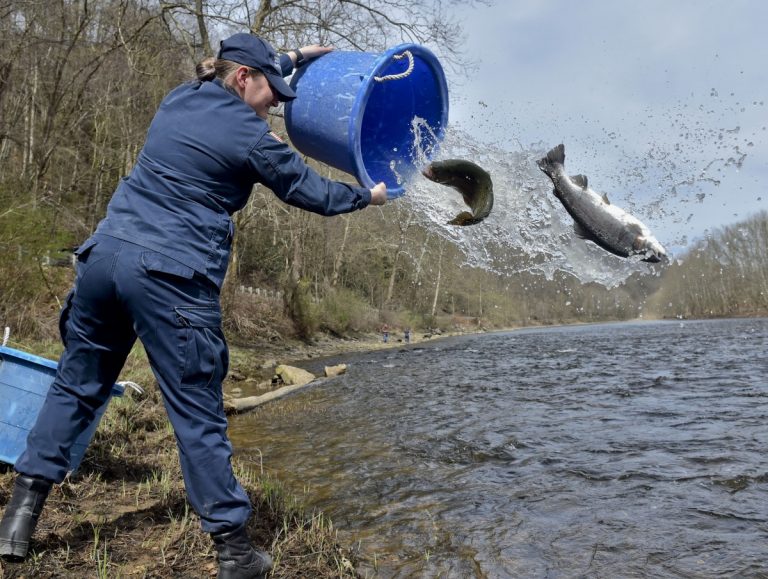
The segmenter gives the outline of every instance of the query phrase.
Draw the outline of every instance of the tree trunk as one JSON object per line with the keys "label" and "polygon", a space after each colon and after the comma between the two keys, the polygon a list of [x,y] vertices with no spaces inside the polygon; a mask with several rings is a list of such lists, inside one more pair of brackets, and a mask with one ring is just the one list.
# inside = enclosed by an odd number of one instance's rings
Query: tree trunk
{"label": "tree trunk", "polygon": [[435,315],[438,301],[440,288],[442,271],[442,261],[444,242],[441,240],[439,243],[438,268],[435,287],[435,291],[432,305],[431,310],[431,316],[434,317]]}
{"label": "tree trunk", "polygon": [[255,34],[259,34],[262,30],[264,26],[264,22],[272,11],[272,4],[271,0],[261,0],[259,6],[253,19],[253,23],[250,30]]}
{"label": "tree trunk", "polygon": [[391,302],[394,291],[394,287],[398,271],[398,261],[399,257],[404,251],[405,246],[407,242],[407,233],[410,227],[412,218],[409,214],[405,219],[402,219],[402,214],[400,211],[397,221],[399,225],[400,235],[398,243],[395,252],[392,265],[392,270],[389,277],[388,285],[385,300],[385,304],[389,304]]}
{"label": "tree trunk", "polygon": [[345,250],[350,228],[350,220],[349,216],[343,216],[342,218],[345,223],[344,233],[341,245],[334,258],[331,283],[331,287],[336,287],[337,284]]}
{"label": "tree trunk", "polygon": [[213,52],[211,46],[204,15],[204,0],[195,0],[196,14],[198,29],[204,57],[209,57],[213,56]]}

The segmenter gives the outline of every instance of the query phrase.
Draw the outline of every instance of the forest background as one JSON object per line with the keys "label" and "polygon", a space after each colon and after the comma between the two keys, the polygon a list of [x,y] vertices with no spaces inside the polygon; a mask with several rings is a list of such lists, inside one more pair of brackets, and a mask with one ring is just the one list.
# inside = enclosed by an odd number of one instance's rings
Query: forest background
{"label": "forest background", "polygon": [[[94,231],[119,180],[131,170],[159,101],[172,87],[193,77],[194,64],[214,52],[220,38],[247,28],[267,38],[281,51],[320,41],[342,50],[377,52],[404,41],[432,47],[445,67],[462,66],[461,25],[452,15],[453,1],[424,0],[363,2],[343,0],[157,2],[153,0],[0,0],[0,325],[10,327],[15,340],[56,339],[58,311],[73,278],[71,251]],[[247,206],[237,214],[235,248],[222,297],[228,337],[244,345],[298,338],[310,340],[322,332],[343,338],[376,331],[384,325],[421,331],[471,331],[541,324],[589,322],[643,318],[686,318],[764,315],[768,312],[768,213],[763,212],[723,228],[698,241],[664,267],[640,268],[619,285],[607,287],[563,273],[547,277],[527,267],[515,253],[494,256],[513,277],[470,265],[460,249],[421,222],[405,205],[396,202],[350,215],[325,218],[286,206],[258,184]],[[324,175],[344,180],[353,178],[308,159]],[[276,132],[285,137],[281,110],[270,119]]]}

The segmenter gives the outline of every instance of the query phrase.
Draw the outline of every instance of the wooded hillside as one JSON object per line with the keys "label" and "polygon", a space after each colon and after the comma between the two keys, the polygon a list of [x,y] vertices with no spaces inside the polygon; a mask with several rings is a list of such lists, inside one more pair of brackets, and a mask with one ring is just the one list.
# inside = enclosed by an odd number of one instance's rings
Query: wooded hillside
{"label": "wooded hillside", "polygon": [[[376,51],[406,40],[433,46],[446,67],[461,62],[461,26],[451,15],[451,2],[383,0],[366,3],[321,0],[240,2],[102,0],[88,1],[0,0],[0,253],[0,326],[11,326],[15,336],[55,338],[57,311],[72,279],[68,253],[90,235],[101,218],[117,182],[130,171],[158,103],[173,86],[192,77],[195,63],[213,52],[219,38],[247,28],[263,35],[282,50],[320,41],[344,49]],[[223,296],[228,330],[243,340],[297,335],[307,338],[320,329],[342,335],[388,325],[419,328],[490,327],[635,318],[639,315],[698,316],[758,314],[767,312],[766,213],[723,230],[699,245],[661,276],[637,274],[612,290],[562,274],[549,280],[532,272],[506,276],[468,266],[458,247],[418,223],[405,207],[396,203],[351,215],[323,218],[285,206],[263,187],[257,186],[247,207],[236,216],[236,247]],[[326,167],[314,164],[324,174],[352,180]],[[274,119],[275,130],[282,133],[280,113]],[[270,295],[246,291],[242,288],[269,290]]]}

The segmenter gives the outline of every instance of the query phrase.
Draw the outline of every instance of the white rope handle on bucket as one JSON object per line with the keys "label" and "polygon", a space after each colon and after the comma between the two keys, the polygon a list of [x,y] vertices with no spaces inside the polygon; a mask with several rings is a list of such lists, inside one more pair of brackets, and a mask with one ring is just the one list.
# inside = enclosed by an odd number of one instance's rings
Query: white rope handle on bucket
{"label": "white rope handle on bucket", "polygon": [[140,386],[134,382],[128,381],[123,381],[119,382],[116,382],[116,384],[121,386],[125,389],[126,388],[131,388],[135,391],[140,395],[144,395],[144,389]]}
{"label": "white rope handle on bucket", "polygon": [[406,57],[408,58],[409,64],[407,70],[401,73],[381,77],[379,76],[374,77],[374,80],[378,82],[383,82],[393,80],[398,80],[406,77],[410,75],[413,70],[414,66],[414,61],[413,56],[410,51],[405,50],[402,54],[392,56],[396,60],[400,60]]}

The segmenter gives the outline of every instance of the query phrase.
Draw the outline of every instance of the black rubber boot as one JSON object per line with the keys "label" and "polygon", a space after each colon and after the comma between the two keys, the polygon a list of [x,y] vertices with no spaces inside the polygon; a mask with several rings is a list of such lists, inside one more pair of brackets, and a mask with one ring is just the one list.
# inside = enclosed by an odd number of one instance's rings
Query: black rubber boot
{"label": "black rubber boot", "polygon": [[0,555],[11,560],[19,560],[26,557],[29,545],[29,541],[35,529],[38,519],[50,490],[52,486],[51,482],[43,479],[35,478],[24,475],[18,475],[15,480],[12,496],[5,510],[0,526]]}
{"label": "black rubber boot", "polygon": [[264,579],[272,567],[272,558],[266,553],[255,549],[251,544],[246,532],[245,524],[235,530],[211,535],[218,553],[219,565],[218,579]]}

